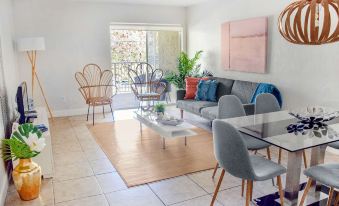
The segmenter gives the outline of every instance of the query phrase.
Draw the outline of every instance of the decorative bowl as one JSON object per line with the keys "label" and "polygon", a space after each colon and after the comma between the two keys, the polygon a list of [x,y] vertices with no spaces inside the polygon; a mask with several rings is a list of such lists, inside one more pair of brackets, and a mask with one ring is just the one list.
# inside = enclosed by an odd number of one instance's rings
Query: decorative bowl
{"label": "decorative bowl", "polygon": [[155,120],[159,123],[160,123],[164,125],[176,126],[182,124],[184,121],[180,119],[159,119]]}
{"label": "decorative bowl", "polygon": [[[288,125],[287,128],[288,132],[297,134],[299,133],[303,134],[307,134],[309,129],[310,130],[318,131],[324,131],[328,129],[327,126],[328,126],[327,122],[339,117],[339,112],[332,109],[325,108],[321,107],[307,107],[307,108],[291,111],[289,114],[293,116],[299,120],[296,123]],[[315,135],[318,136],[320,135]]]}

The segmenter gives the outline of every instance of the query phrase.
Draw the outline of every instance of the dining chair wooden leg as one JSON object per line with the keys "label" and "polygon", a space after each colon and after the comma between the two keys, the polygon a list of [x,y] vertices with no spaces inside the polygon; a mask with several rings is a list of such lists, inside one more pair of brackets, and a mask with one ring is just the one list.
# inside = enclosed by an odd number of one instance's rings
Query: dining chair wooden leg
{"label": "dining chair wooden leg", "polygon": [[212,178],[214,178],[218,169],[219,165],[219,163],[217,163],[214,169],[213,173]]}
{"label": "dining chair wooden leg", "polygon": [[105,119],[105,114],[104,105],[102,106],[103,108],[102,112],[103,110],[103,116]]}
{"label": "dining chair wooden leg", "polygon": [[250,189],[250,201],[252,201],[253,193],[253,181],[250,181],[251,186]]}
{"label": "dining chair wooden leg", "polygon": [[308,193],[310,188],[311,188],[312,180],[313,179],[309,178],[303,194],[303,195],[299,204],[299,206],[303,206]]}
{"label": "dining chair wooden leg", "polygon": [[307,158],[305,150],[303,150],[303,155],[304,165],[306,169],[308,167],[307,162]]}
{"label": "dining chair wooden leg", "polygon": [[332,187],[331,186],[329,193],[327,204],[327,206],[331,206],[332,201],[334,192],[334,188]]}
{"label": "dining chair wooden leg", "polygon": [[282,150],[283,149],[279,148],[278,160],[278,164],[281,164],[282,154]]}
{"label": "dining chair wooden leg", "polygon": [[333,205],[338,206],[339,204],[339,192],[337,192],[336,201],[335,199],[335,204]]}
{"label": "dining chair wooden leg", "polygon": [[246,204],[244,205],[249,206],[250,205],[250,201],[251,189],[251,180],[247,180],[246,193]]}
{"label": "dining chair wooden leg", "polygon": [[220,176],[217,186],[216,186],[215,190],[210,206],[213,206],[217,196],[219,190],[223,179],[225,174],[225,170],[223,169]]}
{"label": "dining chair wooden leg", "polygon": [[243,198],[244,194],[245,180],[246,179],[242,179],[242,188],[241,195]]}
{"label": "dining chair wooden leg", "polygon": [[88,122],[90,109],[90,104],[88,104],[88,109],[87,116],[87,120]]}
{"label": "dining chair wooden leg", "polygon": [[283,206],[284,204],[284,196],[283,189],[282,185],[281,176],[277,176],[277,183],[279,190],[280,201],[280,205]]}
{"label": "dining chair wooden leg", "polygon": [[267,156],[270,161],[271,159],[271,155],[270,148],[268,146],[266,150],[267,150]]}

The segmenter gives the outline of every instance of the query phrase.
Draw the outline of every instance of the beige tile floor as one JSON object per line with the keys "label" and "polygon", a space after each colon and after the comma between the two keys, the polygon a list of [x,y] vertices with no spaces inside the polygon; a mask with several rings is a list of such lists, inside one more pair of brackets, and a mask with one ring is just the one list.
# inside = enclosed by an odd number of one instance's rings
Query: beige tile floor
{"label": "beige tile floor", "polygon": [[[210,203],[215,185],[217,180],[211,179],[212,170],[186,175],[136,187],[127,188],[123,181],[103,152],[94,140],[86,126],[85,116],[75,116],[64,118],[55,118],[51,128],[55,171],[54,179],[43,179],[41,195],[38,199],[32,201],[26,202],[20,200],[13,186],[10,186],[6,200],[6,206],[116,206],[159,206],[163,205],[184,206],[206,206]],[[240,196],[241,184],[240,180],[229,175],[226,175],[221,187],[221,191],[218,196],[216,206],[229,205],[244,205],[244,199]],[[256,182],[254,186],[255,190],[254,197],[259,197],[277,191],[277,188],[270,181]],[[116,112],[116,119],[129,119],[133,116],[131,111]],[[339,162],[339,154],[326,153],[326,162],[333,161]],[[104,120],[97,114],[97,122],[104,121],[111,121],[109,113]],[[277,159],[277,151],[273,150],[273,160]],[[306,180],[302,174],[302,180]]]}

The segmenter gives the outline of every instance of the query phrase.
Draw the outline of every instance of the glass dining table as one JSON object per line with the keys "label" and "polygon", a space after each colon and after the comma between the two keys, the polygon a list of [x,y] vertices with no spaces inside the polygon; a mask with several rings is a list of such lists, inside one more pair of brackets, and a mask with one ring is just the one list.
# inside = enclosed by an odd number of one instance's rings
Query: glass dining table
{"label": "glass dining table", "polygon": [[[324,163],[325,153],[327,144],[338,141],[339,139],[339,118],[334,118],[322,123],[314,119],[311,121],[305,121],[301,123],[300,119],[288,111],[281,111],[269,113],[226,119],[222,120],[229,123],[241,132],[249,135],[254,138],[259,139],[284,150],[288,152],[287,167],[285,190],[285,205],[297,205],[300,187],[300,177],[302,166],[302,157],[304,149],[311,149],[311,156],[310,165],[312,166]],[[320,189],[322,185],[314,181],[312,185],[313,196],[316,198],[320,198]],[[306,125],[302,126],[304,122]]]}

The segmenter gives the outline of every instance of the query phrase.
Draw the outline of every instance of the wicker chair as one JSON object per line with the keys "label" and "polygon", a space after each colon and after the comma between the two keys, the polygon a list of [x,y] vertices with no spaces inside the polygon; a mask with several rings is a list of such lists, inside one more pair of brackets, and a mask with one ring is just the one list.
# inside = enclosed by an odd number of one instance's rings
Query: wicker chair
{"label": "wicker chair", "polygon": [[[136,97],[139,101],[139,108],[143,110],[149,110],[153,108],[155,101],[159,101],[166,88],[166,84],[161,81],[163,74],[162,70],[158,69],[153,69],[151,65],[147,63],[139,63],[135,69],[129,69],[128,74],[132,83],[131,84],[131,88]],[[143,106],[143,102],[147,102],[147,106]]]}
{"label": "wicker chair", "polygon": [[80,86],[79,89],[80,92],[84,98],[87,105],[88,105],[87,120],[88,122],[89,113],[91,105],[93,108],[93,124],[94,126],[95,110],[95,106],[102,106],[103,110],[103,114],[105,118],[104,106],[109,104],[112,115],[114,122],[114,113],[112,107],[112,100],[113,96],[117,93],[117,87],[112,84],[112,80],[113,74],[111,70],[106,70],[102,71],[98,65],[94,64],[88,64],[83,68],[83,72],[76,72],[75,77]]}

